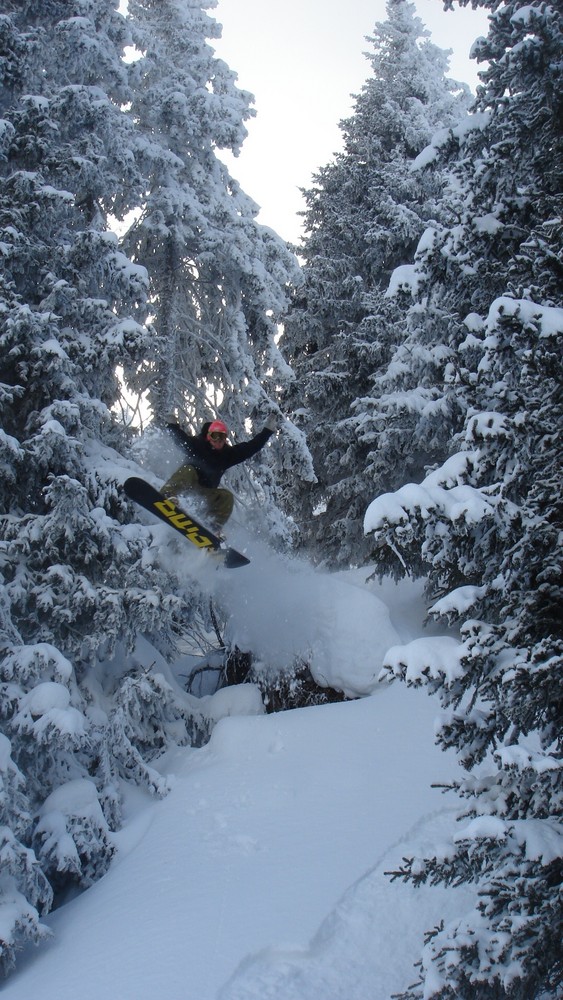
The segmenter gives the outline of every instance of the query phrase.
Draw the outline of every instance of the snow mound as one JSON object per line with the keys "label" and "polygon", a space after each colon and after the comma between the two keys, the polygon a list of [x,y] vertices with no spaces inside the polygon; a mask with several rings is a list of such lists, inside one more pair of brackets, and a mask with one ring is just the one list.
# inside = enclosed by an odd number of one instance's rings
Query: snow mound
{"label": "snow mound", "polygon": [[254,545],[248,554],[252,557],[251,564],[239,570],[221,574],[218,596],[231,613],[226,636],[229,643],[267,663],[274,672],[290,668],[300,659],[310,665],[313,676],[319,685],[336,689],[351,697],[367,695],[375,690],[383,661],[388,649],[400,641],[385,604],[374,593],[341,579],[335,574],[320,573],[299,560],[278,557],[264,546]]}

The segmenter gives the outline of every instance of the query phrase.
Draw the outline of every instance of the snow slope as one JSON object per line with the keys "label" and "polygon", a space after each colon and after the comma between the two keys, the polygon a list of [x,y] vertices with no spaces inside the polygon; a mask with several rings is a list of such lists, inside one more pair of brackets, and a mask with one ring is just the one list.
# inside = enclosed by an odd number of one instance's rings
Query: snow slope
{"label": "snow slope", "polygon": [[[445,779],[453,767],[432,744],[432,705],[424,695],[393,685],[364,700],[267,716],[222,719],[205,749],[181,751],[165,764],[177,777],[170,796],[158,804],[142,803],[117,841],[122,848],[118,861],[99,883],[47,919],[56,934],[5,986],[8,1000],[98,1000],[106,995],[114,1000],[213,1000],[217,998],[357,998],[378,1000],[413,979],[408,944],[416,947],[418,931],[436,921],[443,899],[437,892],[418,893],[416,907],[412,905],[413,890],[383,879],[380,868],[397,865],[409,842],[420,841],[439,826],[435,813],[447,824],[450,814],[439,793],[429,788],[430,779]],[[356,992],[348,991],[352,967]],[[324,920],[308,954],[309,942]]]}
{"label": "snow slope", "polygon": [[422,633],[420,587],[365,584],[361,574],[316,574],[307,567],[269,560],[254,550],[255,575],[244,570],[213,575],[212,586],[236,609],[231,626],[257,648],[278,650],[280,663],[308,647],[319,670],[341,680],[346,688],[374,692],[360,700],[272,715],[234,714],[257,710],[254,700],[221,691],[224,714],[204,749],[179,749],[159,761],[159,770],[175,777],[169,797],[156,803],[138,790],[128,794],[126,827],[115,836],[119,855],[104,879],[45,919],[55,933],[49,944],[28,951],[3,989],[9,1000],[198,1000],[382,1000],[413,981],[412,961],[418,957],[423,930],[467,904],[462,894],[392,884],[383,872],[400,864],[402,855],[446,835],[453,822],[453,805],[429,785],[452,777],[456,764],[433,745],[433,723],[436,707],[424,693],[374,682],[386,647]]}

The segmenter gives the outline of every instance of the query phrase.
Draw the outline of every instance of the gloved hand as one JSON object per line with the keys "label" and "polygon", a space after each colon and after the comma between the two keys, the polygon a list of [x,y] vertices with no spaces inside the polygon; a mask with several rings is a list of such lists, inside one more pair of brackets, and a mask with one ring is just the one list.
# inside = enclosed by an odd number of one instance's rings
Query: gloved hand
{"label": "gloved hand", "polygon": [[264,425],[269,431],[276,432],[278,429],[279,421],[277,415],[273,413],[270,413],[267,418]]}

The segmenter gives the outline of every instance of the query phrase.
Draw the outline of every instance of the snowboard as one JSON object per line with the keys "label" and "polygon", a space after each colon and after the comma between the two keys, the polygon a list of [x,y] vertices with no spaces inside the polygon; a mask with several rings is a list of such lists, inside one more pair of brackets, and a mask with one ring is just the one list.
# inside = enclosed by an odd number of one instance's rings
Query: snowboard
{"label": "snowboard", "polygon": [[123,489],[126,495],[138,504],[164,521],[190,541],[196,547],[219,556],[222,564],[227,568],[237,568],[248,564],[251,560],[234,549],[223,545],[222,540],[197,520],[183,511],[174,501],[166,498],[148,483],[137,477],[131,477],[124,482]]}

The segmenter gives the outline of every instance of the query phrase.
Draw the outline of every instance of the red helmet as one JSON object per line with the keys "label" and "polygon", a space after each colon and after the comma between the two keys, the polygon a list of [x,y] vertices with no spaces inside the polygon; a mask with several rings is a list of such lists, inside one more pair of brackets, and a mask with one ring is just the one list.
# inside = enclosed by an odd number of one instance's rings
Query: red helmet
{"label": "red helmet", "polygon": [[217,420],[211,423],[208,429],[208,434],[217,433],[228,434],[228,429],[224,422]]}

